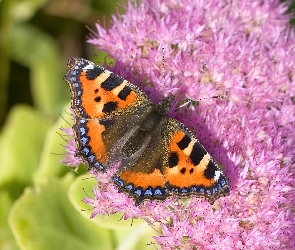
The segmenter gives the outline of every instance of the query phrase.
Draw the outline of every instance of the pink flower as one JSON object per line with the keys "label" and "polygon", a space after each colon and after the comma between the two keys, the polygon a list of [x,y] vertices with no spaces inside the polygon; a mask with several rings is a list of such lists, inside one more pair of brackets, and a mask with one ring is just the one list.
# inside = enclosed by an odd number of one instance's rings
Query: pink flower
{"label": "pink flower", "polygon": [[76,167],[82,162],[79,158],[75,157],[76,148],[76,144],[74,138],[73,140],[74,134],[74,133],[72,129],[66,128],[60,128],[60,130],[67,134],[72,139],[65,141],[68,143],[65,147],[65,148],[67,152],[63,160],[62,161],[65,165],[69,166]]}
{"label": "pink flower", "polygon": [[[84,199],[95,208],[92,217],[98,213],[107,214],[118,212],[125,212],[125,218],[143,217],[152,227],[155,222],[160,222],[163,234],[154,238],[163,249],[191,249],[193,245],[199,249],[295,249],[294,183],[295,151],[295,41],[294,32],[289,23],[289,16],[285,14],[288,6],[277,0],[261,1],[232,1],[218,0],[206,1],[184,0],[147,0],[137,5],[129,2],[126,8],[126,14],[113,18],[113,24],[107,31],[97,23],[97,31],[88,42],[116,59],[116,64],[112,70],[145,90],[153,101],[158,101],[164,96],[175,94],[175,105],[169,115],[181,121],[192,130],[217,162],[222,165],[231,185],[231,196],[219,199],[212,207],[206,200],[191,198],[189,205],[179,204],[172,198],[162,203],[146,201],[142,206],[136,207],[133,200],[126,195],[118,192],[100,173],[94,173],[98,182],[94,200]],[[214,96],[222,96],[219,98],[210,98]]]}

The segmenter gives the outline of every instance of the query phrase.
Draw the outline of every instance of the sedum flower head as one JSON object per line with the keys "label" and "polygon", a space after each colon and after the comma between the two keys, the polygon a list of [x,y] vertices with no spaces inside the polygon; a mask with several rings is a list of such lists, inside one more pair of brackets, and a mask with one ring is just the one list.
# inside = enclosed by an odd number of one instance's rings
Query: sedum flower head
{"label": "sedum flower head", "polygon": [[227,1],[223,0],[200,1],[190,0],[147,0],[137,5],[129,1],[126,7],[126,13],[113,18],[113,24],[107,31],[100,24],[96,24],[97,32],[87,41],[116,59],[116,64],[111,70],[144,89],[153,102],[171,94],[175,95],[175,104],[169,115],[181,121],[192,130],[211,155],[222,167],[230,181],[231,189],[230,197],[221,198],[212,206],[203,199],[191,198],[188,203],[183,203],[172,197],[163,202],[147,202],[136,208],[133,200],[125,194],[119,193],[111,183],[112,169],[106,173],[94,173],[98,184],[94,191],[95,199],[85,199],[93,208],[93,216],[99,213],[105,215],[121,211],[125,213],[124,219],[142,217],[152,226],[159,221],[162,228],[162,235],[153,237],[163,249],[247,249],[295,249],[294,187],[295,149],[295,42],[294,31],[289,25],[289,16],[285,14],[288,7],[277,0],[262,1],[256,0]]}

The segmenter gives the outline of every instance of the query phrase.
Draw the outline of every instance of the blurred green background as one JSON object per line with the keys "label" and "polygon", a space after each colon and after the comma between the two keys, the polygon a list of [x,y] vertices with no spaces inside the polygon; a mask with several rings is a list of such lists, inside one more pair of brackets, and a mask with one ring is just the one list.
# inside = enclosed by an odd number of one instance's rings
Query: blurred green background
{"label": "blurred green background", "polygon": [[157,233],[140,221],[122,221],[120,213],[105,219],[99,216],[90,220],[89,217],[92,211],[87,204],[81,202],[82,197],[91,196],[95,180],[84,174],[81,169],[78,175],[60,162],[65,153],[66,135],[60,136],[59,127],[70,127],[72,118],[69,114],[70,94],[68,85],[62,79],[66,71],[67,59],[71,57],[82,57],[102,63],[106,55],[86,43],[86,38],[90,33],[89,29],[94,30],[96,21],[107,28],[110,24],[111,15],[115,13],[123,13],[124,2],[118,0],[0,0],[0,161],[0,250],[24,249],[154,249],[151,236]]}
{"label": "blurred green background", "polygon": [[66,62],[69,57],[93,57],[97,53],[92,46],[86,43],[86,38],[90,33],[89,29],[95,30],[95,21],[108,28],[111,15],[119,11],[123,12],[123,3],[116,0],[100,1],[102,0],[32,0],[5,0],[0,2],[0,64],[1,68],[0,75],[0,124],[3,125],[6,116],[10,109],[16,104],[20,103],[27,104],[34,107],[44,115],[45,119],[49,122],[53,122],[61,111],[64,104],[68,101],[70,96],[67,85],[62,81],[62,77],[66,69]]}
{"label": "blurred green background", "polygon": [[24,249],[145,249],[152,240],[150,236],[156,234],[145,224],[137,220],[131,225],[131,221],[119,221],[122,215],[118,214],[107,218],[97,217],[91,220],[89,218],[92,211],[89,206],[80,200],[88,195],[91,196],[96,181],[83,173],[87,170],[81,167],[78,174],[60,162],[64,155],[68,137],[58,129],[62,127],[69,127],[73,117],[69,116],[70,94],[68,85],[62,79],[66,72],[67,59],[71,57],[83,57],[94,61],[103,63],[105,55],[86,43],[86,38],[90,33],[89,29],[95,30],[95,23],[98,22],[107,28],[110,24],[111,14],[123,13],[124,2],[116,0],[0,0],[0,163],[0,250]]}

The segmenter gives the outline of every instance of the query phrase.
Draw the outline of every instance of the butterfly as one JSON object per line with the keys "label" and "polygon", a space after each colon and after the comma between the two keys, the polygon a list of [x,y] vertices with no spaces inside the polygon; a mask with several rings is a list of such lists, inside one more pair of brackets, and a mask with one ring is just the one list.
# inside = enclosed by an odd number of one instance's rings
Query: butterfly
{"label": "butterfly", "polygon": [[120,162],[119,167],[112,177],[113,183],[118,187],[119,191],[126,193],[135,200],[135,204],[139,205],[144,200],[163,200],[170,196],[185,197],[193,196],[203,197],[213,204],[219,197],[229,195],[230,190],[228,180],[222,171],[196,137],[180,122],[167,116],[174,97],[170,96],[165,98],[157,104],[153,104],[147,95],[136,86],[119,76],[83,58],[70,58],[68,62],[68,69],[64,78],[69,84],[72,96],[71,105],[75,118],[73,128],[77,145],[76,156],[81,158],[91,169],[105,172],[115,163]]}

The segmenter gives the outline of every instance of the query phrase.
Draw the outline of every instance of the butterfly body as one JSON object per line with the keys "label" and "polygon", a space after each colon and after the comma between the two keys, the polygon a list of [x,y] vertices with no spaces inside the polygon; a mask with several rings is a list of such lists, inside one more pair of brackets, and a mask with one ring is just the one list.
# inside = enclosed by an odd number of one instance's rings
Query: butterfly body
{"label": "butterfly body", "polygon": [[77,144],[77,156],[82,158],[90,169],[95,169],[99,171],[107,171],[115,162],[120,162],[120,166],[112,179],[114,184],[118,186],[119,190],[127,193],[134,198],[137,205],[146,199],[164,200],[168,196],[175,195],[182,197],[192,196],[205,197],[211,204],[220,197],[229,194],[229,187],[227,179],[208,153],[195,137],[183,124],[176,120],[167,116],[174,97],[170,96],[155,105],[150,100],[138,87],[111,72],[84,59],[78,58],[71,58],[68,63],[68,71],[64,79],[68,82],[72,93],[72,108],[74,112],[75,122],[73,127]]}

